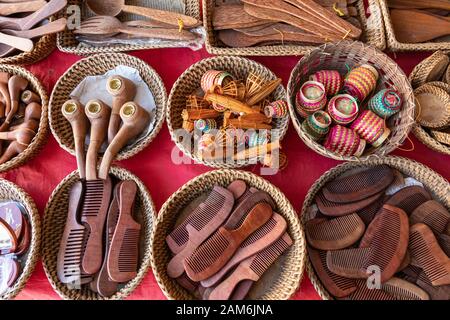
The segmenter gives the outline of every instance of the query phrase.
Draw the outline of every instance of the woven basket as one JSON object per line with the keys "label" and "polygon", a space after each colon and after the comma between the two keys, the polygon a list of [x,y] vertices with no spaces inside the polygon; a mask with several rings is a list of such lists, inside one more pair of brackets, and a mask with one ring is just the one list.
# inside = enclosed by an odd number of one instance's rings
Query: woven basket
{"label": "woven basket", "polygon": [[106,53],[96,55],[80,60],[61,76],[55,86],[51,95],[49,107],[49,118],[51,131],[61,147],[68,152],[75,156],[73,135],[70,124],[61,113],[61,108],[64,103],[70,99],[69,95],[86,76],[101,75],[114,68],[120,65],[128,66],[137,69],[140,75],[147,84],[153,95],[156,104],[155,115],[156,119],[153,131],[147,137],[131,148],[126,148],[121,151],[115,159],[120,160],[128,159],[144,149],[156,136],[159,132],[164,122],[167,94],[163,83],[159,75],[147,64],[143,61],[135,57],[129,55],[118,53]]}
{"label": "woven basket", "polygon": [[[432,42],[420,43],[403,43],[399,42],[396,38],[395,33],[390,15],[390,11],[386,0],[378,0],[380,5],[385,27],[386,31],[387,44],[388,48],[394,51],[433,51],[443,49],[450,49],[450,42],[448,41],[437,42],[437,41]],[[418,25],[417,27],[419,28],[422,26]]]}
{"label": "woven basket", "polygon": [[11,65],[0,64],[0,72],[7,72],[12,75],[18,75],[28,80],[29,82],[29,88],[40,96],[42,109],[39,127],[35,137],[33,139],[29,146],[21,153],[15,157],[1,165],[0,166],[0,172],[4,172],[19,167],[36,155],[41,149],[46,142],[48,129],[48,122],[47,118],[48,110],[48,96],[46,91],[37,78],[31,73],[22,67]]}
{"label": "woven basket", "polygon": [[[359,42],[343,41],[335,44],[328,44],[310,52],[303,57],[292,72],[288,86],[288,97],[289,109],[294,126],[300,137],[311,149],[324,156],[338,160],[347,161],[363,161],[373,156],[385,156],[400,146],[407,137],[414,122],[414,110],[415,106],[413,92],[410,84],[405,74],[395,62],[383,53],[377,49]],[[334,69],[339,70],[343,74],[347,72],[347,67],[351,68],[365,63],[368,63],[376,67],[379,72],[380,76],[375,92],[388,87],[394,88],[402,94],[403,98],[403,106],[401,111],[388,120],[389,127],[392,131],[390,138],[380,147],[376,149],[367,151],[360,157],[344,157],[328,150],[320,144],[312,140],[301,128],[301,123],[299,118],[296,113],[295,102],[296,95],[302,83],[307,80],[309,75],[321,69]]]}
{"label": "woven basket", "polygon": [[435,81],[440,81],[439,76],[442,76],[447,68],[447,66],[449,63],[449,57],[445,52],[438,50],[418,64],[414,68],[410,74],[409,78],[414,89],[432,80]]}
{"label": "woven basket", "polygon": [[[276,45],[241,48],[233,48],[225,47],[216,37],[212,23],[212,19],[216,0],[203,0],[203,21],[207,34],[205,45],[208,52],[212,54],[221,55],[234,55],[257,56],[276,56],[301,55],[314,48],[314,46],[290,45]],[[377,0],[368,0],[370,15],[369,19],[366,16],[366,9],[364,3],[367,0],[358,0],[356,5],[363,28],[363,41],[380,49],[384,50],[386,46],[383,21],[380,8],[378,4]]]}
{"label": "woven basket", "polygon": [[[174,131],[182,128],[182,118],[181,116],[182,110],[186,108],[186,98],[200,87],[201,76],[207,71],[212,69],[215,70],[227,71],[239,79],[245,80],[250,72],[255,72],[265,78],[270,80],[278,78],[275,74],[266,67],[252,60],[244,58],[232,57],[220,57],[208,58],[196,63],[186,70],[178,79],[173,86],[168,99],[167,122],[172,139],[182,152],[198,163],[202,163],[208,166],[216,168],[235,168],[247,166],[251,163],[254,163],[255,159],[248,159],[244,161],[238,161],[231,163],[227,163],[204,160],[201,159],[181,142]],[[289,116],[284,118],[274,119],[274,129],[278,129],[280,140],[284,138],[289,126]],[[281,84],[274,93],[274,100],[284,100],[286,97],[286,91]]]}
{"label": "woven basket", "polygon": [[145,276],[150,265],[151,253],[151,237],[153,230],[153,222],[156,212],[150,195],[147,189],[140,179],[127,170],[116,167],[111,168],[111,175],[121,180],[133,180],[138,185],[138,194],[135,202],[134,213],[134,217],[142,226],[140,237],[140,259],[138,272],[136,277],[130,281],[115,294],[107,299],[102,297],[85,286],[82,290],[69,289],[66,285],[60,282],[57,276],[57,257],[60,243],[64,230],[67,217],[69,194],[72,186],[80,179],[77,171],[72,172],[57,186],[50,197],[44,212],[43,227],[42,256],[44,269],[51,285],[61,298],[75,300],[116,300],[123,299],[130,295],[134,289],[138,286]]}
{"label": "woven basket", "polygon": [[[125,52],[130,51],[163,48],[177,47],[177,45],[167,42],[163,44],[149,45],[138,44],[134,45],[111,45],[100,47],[88,46],[80,43],[75,39],[75,35],[71,30],[67,30],[58,34],[57,39],[57,45],[60,51],[84,56],[97,53],[114,52]],[[198,0],[182,0],[185,4],[185,10],[184,14],[200,19],[200,5]],[[146,3],[152,1],[144,0],[132,0],[125,3],[128,5],[140,5],[145,6]],[[68,0],[67,8],[74,5],[79,6],[84,6],[83,0]],[[63,17],[68,18],[69,15],[66,9],[61,11],[59,18]]]}
{"label": "woven basket", "polygon": [[30,246],[26,255],[26,262],[22,265],[22,269],[20,274],[13,286],[0,296],[0,300],[12,299],[19,294],[19,293],[24,287],[34,270],[36,262],[38,261],[40,253],[41,235],[41,225],[39,213],[33,200],[25,191],[16,185],[4,179],[0,179],[0,200],[13,200],[22,203],[28,214],[28,220],[31,226],[31,239]]}
{"label": "woven basket", "polygon": [[[438,174],[429,168],[415,161],[399,157],[385,157],[381,158],[374,158],[362,163],[350,162],[339,165],[323,174],[313,185],[310,189],[305,199],[303,206],[301,220],[303,229],[307,221],[307,209],[314,203],[314,199],[317,193],[328,183],[347,171],[356,168],[374,166],[384,164],[388,165],[413,178],[423,183],[426,189],[431,192],[434,198],[439,201],[450,210],[450,185],[448,181]],[[309,259],[307,259],[306,268],[308,274],[316,290],[322,298],[328,300],[333,298],[322,285],[313,268]]]}
{"label": "woven basket", "polygon": [[184,185],[171,196],[162,207],[155,224],[155,229],[152,239],[152,267],[158,284],[167,298],[178,300],[190,300],[195,298],[175,281],[167,276],[166,269],[171,256],[170,250],[166,244],[165,239],[174,226],[178,217],[178,213],[193,200],[217,185],[225,186],[238,179],[245,181],[248,185],[266,192],[272,197],[277,207],[276,212],[283,216],[288,222],[288,231],[294,242],[293,246],[285,253],[286,259],[277,280],[271,284],[267,292],[258,298],[264,300],[282,300],[289,299],[298,289],[304,272],[305,242],[303,228],[301,228],[297,214],[284,194],[277,188],[262,178],[248,172],[224,169],[209,172],[195,178]]}
{"label": "woven basket", "polygon": [[26,65],[35,63],[46,58],[56,47],[56,34],[48,35],[42,37],[36,42],[35,42],[33,50],[30,52],[24,52],[16,54],[11,56],[0,58],[0,63],[3,64]]}
{"label": "woven basket", "polygon": [[[412,83],[413,87],[419,86],[425,83],[429,73],[437,64],[442,58],[440,57],[444,54],[448,54],[449,52],[437,51],[429,57],[425,59],[414,68],[409,77],[410,82]],[[412,129],[412,131],[418,140],[433,150],[445,154],[450,155],[450,147],[438,141],[433,137],[432,137],[428,131],[418,124],[415,124]],[[447,90],[444,82],[440,86],[442,89]]]}

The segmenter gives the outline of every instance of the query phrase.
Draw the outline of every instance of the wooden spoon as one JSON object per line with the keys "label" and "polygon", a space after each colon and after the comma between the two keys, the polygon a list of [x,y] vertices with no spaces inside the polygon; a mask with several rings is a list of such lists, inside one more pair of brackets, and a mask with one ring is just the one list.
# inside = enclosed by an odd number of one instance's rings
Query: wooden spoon
{"label": "wooden spoon", "polygon": [[425,0],[427,1],[421,0],[388,0],[388,8],[403,9],[441,9],[450,11],[450,1],[446,0]]}
{"label": "wooden spoon", "polygon": [[391,18],[395,32],[395,35],[398,41],[405,43],[416,43],[425,42],[440,37],[445,36],[450,34],[450,21],[427,14],[417,10],[411,10],[391,9]]}
{"label": "wooden spoon", "polygon": [[33,0],[31,1],[27,1],[19,3],[0,3],[0,15],[6,16],[17,13],[26,12],[33,12],[38,10],[47,4],[45,0]]}
{"label": "wooden spoon", "polygon": [[43,20],[58,12],[64,8],[67,4],[67,0],[50,0],[46,5],[32,14],[22,18],[0,17],[0,28],[5,29],[23,30],[27,30],[31,28]]}
{"label": "wooden spoon", "polygon": [[[33,50],[34,46],[34,43],[30,39],[24,38],[19,37],[6,34],[0,32],[0,42],[1,44],[5,44],[9,46],[20,50],[25,52],[29,52]],[[5,53],[1,54],[0,55],[2,57],[6,54]]]}
{"label": "wooden spoon", "polygon": [[122,33],[145,37],[174,40],[191,40],[196,39],[196,35],[188,31],[184,30],[168,29],[153,29],[134,27],[129,27],[124,24],[114,17],[108,16],[96,16],[86,20],[81,23],[81,28],[74,30],[74,34],[113,34]]}
{"label": "wooden spoon", "polygon": [[100,0],[86,0],[86,4],[92,11],[98,15],[111,16],[116,16],[123,12],[135,14],[147,17],[154,20],[177,26],[182,22],[183,26],[187,28],[192,28],[200,25],[200,22],[196,19],[192,17],[178,13],[160,10],[144,7],[125,5],[125,0],[112,0],[108,1]]}
{"label": "wooden spoon", "polygon": [[[265,20],[251,15],[244,11],[244,6],[241,4],[231,4],[229,5],[222,5],[215,8],[212,19],[213,28],[216,30],[233,29],[237,28],[252,27],[263,25],[267,25],[268,23],[272,23],[271,20]],[[230,19],[231,16],[234,19]]]}

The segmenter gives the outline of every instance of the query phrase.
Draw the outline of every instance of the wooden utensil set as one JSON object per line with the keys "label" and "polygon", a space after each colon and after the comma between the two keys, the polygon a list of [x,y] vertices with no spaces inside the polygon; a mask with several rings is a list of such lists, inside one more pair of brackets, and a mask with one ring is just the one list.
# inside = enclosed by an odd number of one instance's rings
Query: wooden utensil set
{"label": "wooden utensil set", "polygon": [[[84,35],[82,39],[93,39],[97,40],[106,37],[108,42],[110,38],[121,39],[151,39],[181,41],[190,41],[198,39],[198,35],[190,30],[201,25],[200,21],[192,17],[178,13],[144,7],[133,6],[125,5],[125,1],[108,1],[88,0],[85,5],[96,15],[81,22],[81,26],[74,31],[75,34]],[[150,19],[149,21],[143,20],[121,22],[116,16],[122,12],[136,14]]]}
{"label": "wooden utensil set", "polygon": [[213,27],[217,31],[218,37],[224,44],[230,47],[248,47],[258,45],[291,43],[302,44],[319,44],[331,41],[338,41],[344,39],[359,39],[362,33],[359,21],[355,18],[357,14],[356,9],[353,5],[354,1],[339,1],[285,0],[243,0],[216,6],[213,15]]}
{"label": "wooden utensil set", "polygon": [[31,226],[26,215],[22,211],[19,204],[12,201],[8,201],[0,206],[0,295],[13,286],[20,274],[21,270],[21,265],[19,261],[21,257],[26,254],[31,242]]}
{"label": "wooden utensil set", "polygon": [[11,75],[6,72],[1,72],[0,75],[0,139],[0,164],[3,164],[12,159],[25,150],[32,142],[39,128],[41,117],[41,100],[39,96],[29,88],[29,81],[21,76],[15,75]]}
{"label": "wooden utensil set", "polygon": [[[65,30],[67,24],[66,19],[62,18],[58,20],[46,23],[41,26],[38,25],[64,8],[67,4],[67,0],[51,0],[47,2],[43,0],[30,0],[28,1],[9,1],[4,3],[0,3],[0,57],[4,57],[13,54],[17,49],[28,53],[34,49],[34,44],[33,40],[41,37],[45,35],[57,33]],[[21,13],[30,13],[24,17]]]}
{"label": "wooden utensil set", "polygon": [[170,277],[176,279],[180,285],[203,300],[241,300],[246,297],[252,286],[283,253],[292,245],[292,241],[287,232],[287,223],[282,216],[274,212],[275,205],[271,197],[266,193],[254,188],[249,188],[244,181],[236,180],[226,188],[215,186],[204,201],[193,209],[183,222],[176,226],[172,232],[167,236],[166,241],[173,255],[167,267],[167,272]]}
{"label": "wooden utensil set", "polygon": [[[353,300],[427,300],[437,298],[446,300],[450,298],[450,213],[421,186],[406,186],[403,174],[385,165],[381,165],[348,173],[325,185],[316,198],[317,209],[314,216],[306,223],[305,229],[310,260],[318,277],[325,288],[335,298]],[[377,280],[381,284],[380,288],[370,289],[366,280],[374,273],[375,267],[379,271]],[[386,191],[393,188],[398,191],[393,196],[387,196]]]}
{"label": "wooden utensil set", "polygon": [[[114,184],[109,174],[111,163],[122,148],[144,131],[148,127],[150,120],[149,113],[133,101],[136,94],[135,83],[121,76],[111,76],[107,82],[108,92],[114,97],[112,109],[100,100],[89,101],[84,108],[78,100],[69,100],[62,107],[62,114],[70,122],[73,134],[80,180],[72,188],[69,200],[68,217],[58,256],[58,276],[60,281],[73,287],[89,283],[91,289],[103,296],[110,296],[117,291],[117,285],[133,279],[136,275],[139,255],[138,251],[140,226],[133,218],[133,208],[138,186],[132,181],[119,181]],[[97,173],[97,160],[100,149],[106,140],[108,145]],[[85,140],[90,122],[90,133],[88,149],[85,153]]]}
{"label": "wooden utensil set", "polygon": [[450,2],[445,0],[432,0],[428,1],[416,0],[388,0],[387,3],[390,10],[390,14],[397,40],[403,43],[418,43],[439,40],[439,38],[450,35]]}

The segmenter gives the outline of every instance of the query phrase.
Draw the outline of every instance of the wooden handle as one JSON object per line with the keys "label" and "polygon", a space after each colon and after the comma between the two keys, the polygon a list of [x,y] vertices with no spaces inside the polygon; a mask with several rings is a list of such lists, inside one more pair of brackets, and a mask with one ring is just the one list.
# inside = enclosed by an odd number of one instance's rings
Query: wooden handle
{"label": "wooden handle", "polygon": [[167,267],[167,272],[168,276],[175,279],[181,276],[185,271],[184,265],[184,261],[192,254],[199,244],[192,240],[197,238],[195,234],[198,232],[189,224],[185,227],[189,234],[189,240],[187,244],[183,250],[172,258],[169,263]]}
{"label": "wooden handle", "polygon": [[120,32],[133,35],[135,36],[139,36],[151,38],[155,38],[173,40],[182,40],[186,41],[193,40],[197,38],[194,34],[188,31],[184,30],[178,31],[180,30],[172,29],[161,28],[155,29],[151,29],[135,27],[121,27]]}
{"label": "wooden handle", "polygon": [[421,0],[388,0],[388,7],[390,8],[403,9],[428,9],[430,8],[446,10],[450,11],[450,2],[447,0],[429,0],[425,1]]}
{"label": "wooden handle", "polygon": [[9,15],[17,13],[26,12],[33,12],[38,10],[47,4],[45,0],[35,0],[33,1],[28,1],[20,3],[0,3],[0,15],[8,16]]}
{"label": "wooden handle", "polygon": [[244,241],[250,235],[261,227],[272,217],[273,213],[272,209],[270,205],[266,203],[260,203],[253,208],[247,216],[242,225],[237,229],[230,232],[233,238],[240,240],[240,242]]}
{"label": "wooden handle", "polygon": [[30,52],[34,49],[34,44],[31,40],[24,38],[19,37],[5,34],[6,33],[0,33],[0,43],[2,43],[10,46],[11,47],[18,49],[25,52]]}
{"label": "wooden handle", "polygon": [[38,23],[47,18],[57,13],[64,8],[67,4],[67,0],[50,0],[46,5],[34,13],[23,19],[24,23],[21,27],[21,30],[28,30]]}
{"label": "wooden handle", "polygon": [[215,288],[210,294],[208,300],[228,300],[231,296],[233,292],[236,287],[241,281],[248,280],[256,281],[259,279],[258,276],[247,267],[242,264],[240,264],[231,275]]}
{"label": "wooden handle", "polygon": [[119,206],[120,214],[123,215],[125,214],[131,216],[133,212],[133,206],[137,191],[137,186],[135,182],[131,180],[125,180],[127,181],[123,181],[120,187],[120,198],[119,196],[120,201]]}
{"label": "wooden handle", "polygon": [[[26,38],[31,39],[39,37],[50,34],[61,32],[65,30],[67,25],[67,20],[64,18],[62,18],[57,20],[36,28],[25,31],[15,31],[17,32],[11,31],[14,33],[19,36],[22,36]],[[4,32],[9,33],[9,29]]]}
{"label": "wooden handle", "polygon": [[182,21],[184,28],[192,28],[200,25],[200,22],[196,19],[192,17],[178,13],[160,10],[143,7],[135,6],[124,5],[121,11],[125,12],[139,15],[147,17],[152,19],[158,21],[172,25],[177,26],[179,25],[179,21]]}

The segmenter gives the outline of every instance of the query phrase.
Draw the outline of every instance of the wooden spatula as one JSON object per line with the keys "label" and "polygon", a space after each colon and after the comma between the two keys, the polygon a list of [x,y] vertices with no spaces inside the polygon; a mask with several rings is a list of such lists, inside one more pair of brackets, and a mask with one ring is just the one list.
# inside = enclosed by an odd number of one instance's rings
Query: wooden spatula
{"label": "wooden spatula", "polygon": [[391,18],[395,32],[395,35],[398,41],[405,43],[417,43],[429,41],[450,34],[450,22],[444,19],[416,10],[411,10],[391,9]]}
{"label": "wooden spatula", "polygon": [[[252,27],[261,25],[265,25],[272,22],[270,20],[266,20],[255,17],[251,15],[244,11],[244,6],[241,4],[229,4],[215,7],[212,20],[212,23],[215,30],[231,29],[236,28]],[[230,19],[231,16],[234,19]]]}

